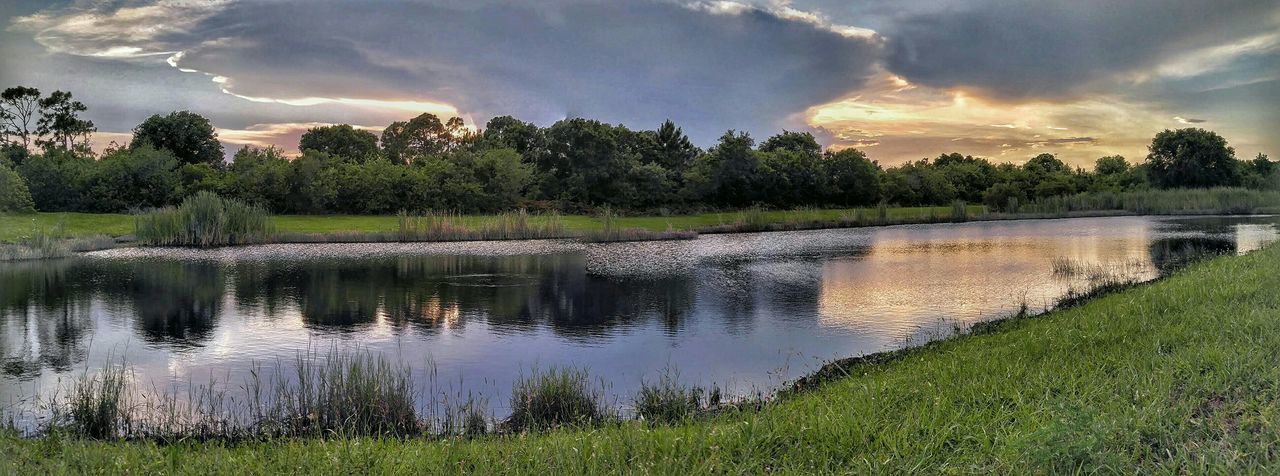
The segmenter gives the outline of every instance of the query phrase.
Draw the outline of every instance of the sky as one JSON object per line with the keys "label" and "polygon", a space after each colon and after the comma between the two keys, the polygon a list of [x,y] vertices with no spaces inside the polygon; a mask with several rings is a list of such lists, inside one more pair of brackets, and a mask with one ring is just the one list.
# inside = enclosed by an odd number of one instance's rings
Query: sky
{"label": "sky", "polygon": [[91,0],[61,1],[4,0],[0,5],[0,87],[19,85],[73,91],[99,129],[94,144],[127,143],[132,128],[152,114],[188,109],[210,118],[229,151],[247,144],[274,145],[294,153],[301,132],[318,125],[345,123],[372,130],[427,112],[443,117],[457,115],[476,127],[497,115],[510,115],[545,126],[567,117],[586,117],[646,130],[673,119],[702,147],[710,146],[728,128],[748,132],[759,141],[782,130],[810,131],[828,148],[856,147],[886,166],[953,151],[1017,164],[1045,151],[1086,168],[1099,157],[1118,154],[1140,162],[1153,135],[1166,128],[1201,127],[1220,132],[1244,159],[1261,152],[1280,158],[1280,2],[1273,0],[897,0],[632,0],[452,1],[430,0]]}

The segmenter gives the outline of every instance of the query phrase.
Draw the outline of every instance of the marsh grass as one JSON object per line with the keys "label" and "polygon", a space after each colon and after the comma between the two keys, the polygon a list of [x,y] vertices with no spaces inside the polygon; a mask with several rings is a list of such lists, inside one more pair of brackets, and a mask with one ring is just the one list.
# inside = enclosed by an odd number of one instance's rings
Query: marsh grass
{"label": "marsh grass", "polygon": [[155,246],[180,246],[205,247],[259,243],[269,241],[274,233],[271,217],[265,208],[236,199],[223,198],[211,192],[201,192],[185,199],[178,207],[166,207],[135,214],[135,235],[140,243]]}
{"label": "marsh grass", "polygon": [[398,241],[460,241],[483,240],[514,240],[560,238],[567,237],[565,227],[559,214],[551,214],[534,217],[525,210],[521,209],[492,216],[470,217],[451,212],[429,212],[417,215],[402,212],[398,214],[398,230],[395,236]]}
{"label": "marsh grass", "polygon": [[103,235],[70,237],[66,230],[66,220],[60,217],[48,230],[36,220],[32,219],[30,232],[18,239],[16,244],[0,244],[0,261],[9,261],[64,258],[70,256],[75,252],[92,251],[113,248],[119,244],[116,239]]}
{"label": "marsh grass", "polygon": [[951,210],[949,217],[952,222],[964,222],[968,220],[968,208],[966,202],[962,200],[956,200],[952,202]]}
{"label": "marsh grass", "polygon": [[[297,356],[294,368],[294,380],[279,379],[271,389],[271,397],[264,402],[254,398],[254,413],[260,431],[269,434],[316,436],[335,434],[357,436],[411,436],[419,433],[416,397],[411,381],[409,367],[363,351],[335,351],[321,357],[310,352]],[[261,395],[260,380],[253,380],[248,387],[251,394]]]}
{"label": "marsh grass", "polygon": [[962,201],[956,201],[949,207],[928,207],[894,208],[882,202],[873,208],[859,208],[833,211],[808,208],[780,211],[770,211],[755,207],[738,212],[735,221],[696,228],[699,233],[732,233],[821,229],[929,223],[963,222],[972,219],[985,219],[990,217],[985,207],[969,205]]}
{"label": "marsh grass", "polygon": [[446,405],[444,416],[440,421],[440,428],[438,434],[446,436],[453,435],[467,437],[476,437],[489,435],[494,419],[488,408],[487,400],[479,399],[469,395],[461,405]]}
{"label": "marsh grass", "polygon": [[1203,189],[1176,189],[1089,193],[1039,199],[1023,204],[1015,204],[1011,210],[1024,214],[1061,215],[1083,212],[1114,210],[1142,215],[1149,214],[1159,215],[1178,214],[1248,214],[1280,211],[1280,191],[1224,187]]}
{"label": "marsh grass", "polygon": [[1050,266],[1054,276],[1068,278],[1083,278],[1091,282],[1098,282],[1110,280],[1133,280],[1153,271],[1153,267],[1139,259],[1133,259],[1116,262],[1098,263],[1063,257],[1056,257],[1051,260]]}
{"label": "marsh grass", "polygon": [[82,374],[71,388],[67,399],[56,407],[57,411],[51,421],[57,431],[88,438],[101,439],[115,438],[128,434],[134,423],[126,365],[107,365],[95,375]]}
{"label": "marsh grass", "polygon": [[672,424],[691,418],[699,413],[719,404],[720,394],[717,386],[710,396],[705,396],[701,389],[688,386],[680,381],[678,372],[668,368],[662,372],[656,382],[642,381],[640,389],[633,401],[636,417],[647,422],[655,423]]}
{"label": "marsh grass", "polygon": [[30,233],[20,238],[17,244],[0,244],[0,261],[7,261],[60,258],[70,256],[71,252],[67,243],[61,239],[65,234],[65,221],[59,220],[49,230],[41,226],[32,219]]}
{"label": "marsh grass", "polygon": [[658,231],[636,227],[623,227],[616,213],[606,206],[599,215],[600,228],[583,232],[577,238],[582,241],[592,243],[640,241],[673,240],[683,240],[694,239],[698,237],[698,232],[683,230],[676,230],[669,222],[665,231]]}
{"label": "marsh grass", "polygon": [[603,384],[593,384],[586,370],[572,367],[553,367],[546,370],[534,369],[530,375],[521,377],[515,382],[510,401],[511,414],[504,423],[509,430],[515,432],[544,430],[566,426],[590,426],[600,424],[611,418],[611,413],[604,401]]}

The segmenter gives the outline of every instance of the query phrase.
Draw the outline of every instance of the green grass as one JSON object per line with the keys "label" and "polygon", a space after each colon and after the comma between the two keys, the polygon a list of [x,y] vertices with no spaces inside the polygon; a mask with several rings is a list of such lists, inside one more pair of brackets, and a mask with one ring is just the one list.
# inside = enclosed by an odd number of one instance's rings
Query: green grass
{"label": "green grass", "polygon": [[0,436],[0,474],[82,473],[236,473],[240,474],[453,473],[591,474],[632,472],[665,474],[766,472],[813,473],[1056,473],[1063,472],[1236,474],[1280,472],[1280,367],[1274,364],[1280,339],[1280,246],[1242,257],[1226,257],[1196,264],[1165,280],[1119,292],[1037,318],[1011,320],[974,333],[844,369],[849,375],[779,400],[758,411],[744,410],[657,428],[637,421],[508,437],[397,440],[369,438],[285,439],[249,443],[185,442],[165,446],[148,442],[96,442],[53,437],[31,440]]}
{"label": "green grass", "polygon": [[[622,230],[641,239],[669,233],[676,237],[686,237],[688,231],[701,233],[878,225],[906,223],[1135,214],[1235,214],[1280,212],[1280,191],[1262,191],[1239,188],[1148,190],[1117,193],[1107,192],[1048,198],[1021,205],[1016,213],[995,213],[980,205],[968,205],[958,201],[946,206],[924,207],[875,207],[840,209],[748,210],[671,216],[595,216],[573,215],[557,216],[529,215],[528,226],[544,226],[556,220],[567,234],[596,236],[598,242],[619,239],[605,229]],[[66,238],[117,237],[134,234],[134,218],[126,214],[37,213],[33,214],[0,214],[0,243],[19,243],[34,228],[51,229],[61,221]],[[400,230],[400,217],[395,215],[371,216],[328,215],[282,215],[272,217],[278,236],[288,241],[306,241],[311,234],[317,241],[359,239],[361,235],[392,236]],[[479,229],[512,215],[508,214],[455,216],[453,221],[463,226]]]}
{"label": "green grass", "polygon": [[131,235],[134,231],[134,218],[127,214],[60,213],[36,213],[32,214],[0,214],[0,243],[16,243],[31,234],[33,227],[33,220],[37,228],[46,230],[53,229],[61,222],[66,237],[89,237],[98,235],[117,236]]}
{"label": "green grass", "polygon": [[[113,236],[133,235],[134,231],[134,216],[125,214],[46,213],[29,214],[0,214],[0,243],[14,243],[30,233],[33,219],[42,227],[51,228],[61,220],[65,225],[66,237]],[[399,217],[395,215],[371,216],[336,215],[277,215],[272,218],[276,231],[282,234],[387,233],[396,233],[399,229]],[[657,232],[664,232],[670,230],[691,230],[733,224],[742,218],[743,212],[724,212],[691,215],[623,217],[614,218],[618,227],[642,229]],[[777,223],[801,220],[836,220],[856,214],[859,209],[816,209],[810,210],[761,211],[768,220]],[[953,207],[900,207],[887,209],[889,220],[900,221],[949,216]],[[599,217],[579,215],[566,215],[558,217],[567,232],[601,231],[605,222]],[[497,219],[500,215],[470,215],[461,217],[460,221],[471,226],[477,226]],[[541,224],[549,218],[535,215],[530,217],[531,224]],[[980,215],[984,209],[980,206],[969,206],[970,215]],[[869,217],[875,217],[874,207],[862,210]]]}

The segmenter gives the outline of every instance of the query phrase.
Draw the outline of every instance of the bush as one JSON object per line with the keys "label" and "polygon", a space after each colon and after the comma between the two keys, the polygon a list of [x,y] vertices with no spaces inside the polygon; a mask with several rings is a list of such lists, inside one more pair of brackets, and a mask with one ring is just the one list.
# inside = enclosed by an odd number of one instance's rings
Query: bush
{"label": "bush", "polygon": [[66,153],[51,153],[32,157],[17,166],[16,170],[25,180],[37,209],[41,211],[62,211],[79,210],[87,201],[83,183],[91,174],[95,165],[93,160]]}
{"label": "bush", "polygon": [[0,213],[31,213],[35,211],[33,200],[26,182],[16,171],[4,166],[0,166]]}
{"label": "bush", "polygon": [[167,151],[159,151],[150,147],[142,147],[130,150],[112,150],[97,162],[86,178],[86,200],[81,208],[101,212],[119,212],[134,209],[164,206],[175,202],[179,194],[181,179],[178,169],[180,163]]}
{"label": "bush", "polygon": [[602,421],[606,413],[602,392],[590,385],[588,374],[585,370],[570,368],[552,368],[544,373],[536,371],[530,377],[518,379],[514,386],[511,401],[512,414],[506,422],[513,431],[539,430],[568,425],[588,425]]}

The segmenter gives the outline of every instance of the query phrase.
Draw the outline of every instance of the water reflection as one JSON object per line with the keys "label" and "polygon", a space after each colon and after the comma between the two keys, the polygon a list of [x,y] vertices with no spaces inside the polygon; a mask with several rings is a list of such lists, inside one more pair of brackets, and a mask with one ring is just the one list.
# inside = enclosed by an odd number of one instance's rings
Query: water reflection
{"label": "water reflection", "polygon": [[1249,251],[1276,239],[1275,219],[1269,217],[1172,219],[1121,217],[710,236],[687,242],[595,245],[526,254],[455,253],[459,245],[371,253],[369,245],[351,245],[327,256],[284,251],[255,260],[229,253],[157,252],[148,257],[116,257],[110,251],[91,258],[0,265],[0,400],[22,393],[20,381],[46,387],[74,368],[99,367],[109,353],[123,353],[145,379],[191,379],[202,371],[244,372],[251,362],[285,357],[327,338],[353,342],[419,365],[431,360],[447,370],[499,388],[532,363],[589,365],[594,373],[610,377],[624,394],[645,374],[673,365],[695,380],[769,385],[768,379],[793,378],[821,360],[884,350],[945,320],[965,325],[1011,312],[1024,303],[1041,309],[1081,283],[1052,274],[1049,260],[1060,258],[1100,264],[1135,262],[1155,274],[1171,272],[1201,256]]}

